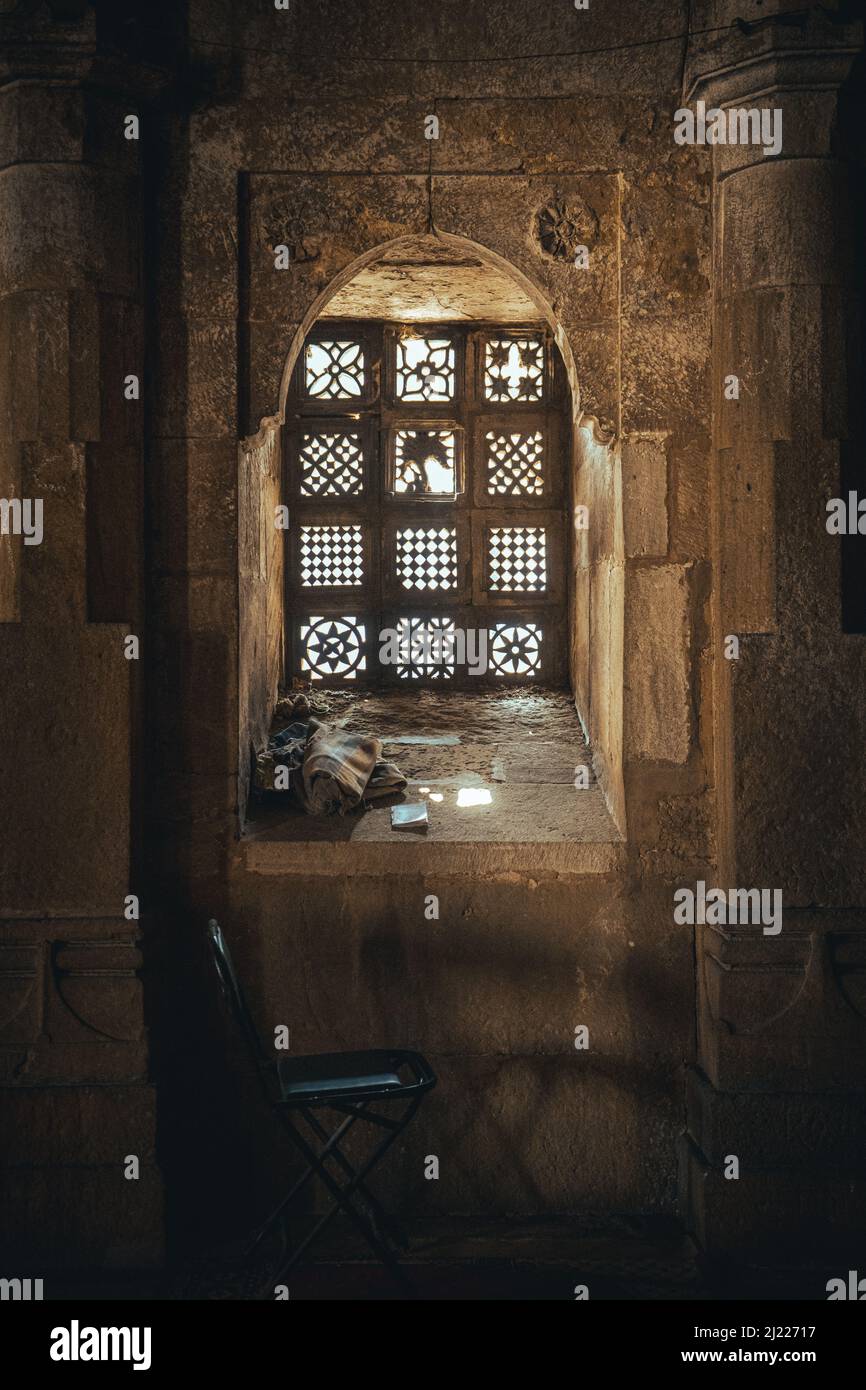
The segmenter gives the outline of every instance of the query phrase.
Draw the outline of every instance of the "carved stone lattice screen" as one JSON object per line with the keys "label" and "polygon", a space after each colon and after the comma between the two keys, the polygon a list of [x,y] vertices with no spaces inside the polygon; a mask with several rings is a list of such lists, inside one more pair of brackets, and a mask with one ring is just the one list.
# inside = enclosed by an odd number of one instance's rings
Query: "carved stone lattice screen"
{"label": "carved stone lattice screen", "polygon": [[286,572],[289,674],[324,685],[431,683],[468,687],[524,681],[566,684],[565,614],[570,540],[566,464],[570,443],[568,392],[559,357],[545,328],[320,322],[309,336],[294,372],[287,410],[285,486],[290,515]]}

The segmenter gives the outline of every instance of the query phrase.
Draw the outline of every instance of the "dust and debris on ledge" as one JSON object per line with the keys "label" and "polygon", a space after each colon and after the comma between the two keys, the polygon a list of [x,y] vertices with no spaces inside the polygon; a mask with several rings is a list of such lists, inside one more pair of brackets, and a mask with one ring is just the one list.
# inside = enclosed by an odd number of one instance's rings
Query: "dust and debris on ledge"
{"label": "dust and debris on ledge", "polygon": [[[577,786],[589,793],[596,815],[603,809],[590,753],[569,693],[532,685],[485,692],[309,690],[284,693],[275,708],[268,754],[259,758],[257,804],[252,808],[251,821],[258,825],[275,815],[308,824],[312,814],[340,812],[343,824],[375,821],[377,835],[395,835],[387,808],[408,803],[427,806],[430,832],[445,831],[449,821],[473,822],[478,833],[533,840],[568,837],[573,821]],[[289,730],[310,722],[338,749],[361,750],[360,764],[350,767],[348,795],[333,794],[326,779],[324,797],[287,794],[286,775],[282,775],[283,790],[273,788],[277,768],[285,764],[279,747]],[[303,781],[303,746],[299,766],[294,769],[295,785]],[[361,785],[366,768],[372,781]]]}

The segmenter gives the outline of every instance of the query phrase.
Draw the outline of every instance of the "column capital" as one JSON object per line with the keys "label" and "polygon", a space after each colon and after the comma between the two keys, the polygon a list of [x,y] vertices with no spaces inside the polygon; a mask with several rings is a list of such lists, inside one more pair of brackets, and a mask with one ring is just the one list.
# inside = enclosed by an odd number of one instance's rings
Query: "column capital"
{"label": "column capital", "polygon": [[[158,95],[172,79],[183,40],[181,31],[170,32],[128,19],[121,6],[114,17],[109,11],[98,15],[92,0],[20,0],[13,11],[0,11],[0,88],[19,81],[95,85],[106,91],[118,91],[145,99]],[[160,10],[160,23],[165,24],[164,10]]]}
{"label": "column capital", "polygon": [[[776,14],[750,21],[738,18],[725,25],[723,13],[731,8],[723,0],[709,7],[707,31],[690,36],[683,77],[683,101],[703,100],[708,106],[725,106],[735,103],[755,103],[776,94],[792,90],[835,91],[844,82],[864,44],[863,23],[843,21],[840,13],[830,14],[822,7]],[[720,19],[718,27],[710,26],[715,11]]]}

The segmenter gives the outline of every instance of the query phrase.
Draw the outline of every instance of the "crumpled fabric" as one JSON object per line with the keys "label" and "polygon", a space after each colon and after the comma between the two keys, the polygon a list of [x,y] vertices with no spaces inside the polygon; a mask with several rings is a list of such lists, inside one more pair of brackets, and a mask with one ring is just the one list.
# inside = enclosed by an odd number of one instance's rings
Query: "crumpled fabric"
{"label": "crumpled fabric", "polygon": [[[256,761],[255,784],[258,791],[287,792],[310,815],[346,814],[360,804],[400,792],[407,786],[407,780],[396,765],[381,760],[382,744],[377,737],[328,728],[311,716],[307,722],[296,721],[270,738],[268,749],[259,754]],[[288,768],[288,778],[280,776],[280,786],[276,785],[278,768]]]}

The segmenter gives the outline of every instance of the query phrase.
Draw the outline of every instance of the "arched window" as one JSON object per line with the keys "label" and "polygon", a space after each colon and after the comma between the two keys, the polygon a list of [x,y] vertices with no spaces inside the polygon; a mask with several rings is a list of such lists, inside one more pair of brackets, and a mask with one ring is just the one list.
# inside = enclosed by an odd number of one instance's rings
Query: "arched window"
{"label": "arched window", "polygon": [[290,511],[286,576],[288,673],[323,685],[451,682],[455,685],[531,681],[552,685],[567,684],[565,618],[569,536],[566,480],[570,433],[567,383],[558,352],[545,326],[361,323],[321,319],[308,336],[294,371],[287,408],[286,493]]}

